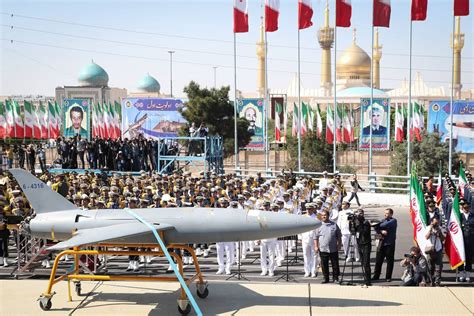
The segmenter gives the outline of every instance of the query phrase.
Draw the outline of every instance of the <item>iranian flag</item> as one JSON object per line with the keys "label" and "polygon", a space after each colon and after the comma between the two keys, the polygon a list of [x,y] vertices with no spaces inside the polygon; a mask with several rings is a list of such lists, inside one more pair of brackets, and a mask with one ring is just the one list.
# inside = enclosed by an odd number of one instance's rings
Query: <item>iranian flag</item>
{"label": "iranian flag", "polygon": [[404,138],[404,129],[403,131],[404,123],[404,119],[403,108],[402,110],[403,105],[398,106],[398,104],[396,108],[395,123],[395,141],[399,142],[403,142]]}
{"label": "iranian flag", "polygon": [[302,109],[301,114],[302,112],[301,125],[301,137],[305,135],[307,132],[308,111],[308,105],[303,102],[302,103]]}
{"label": "iranian flag", "polygon": [[350,143],[354,141],[354,136],[353,127],[351,121],[350,114],[349,110],[345,111],[343,108],[343,117],[342,121],[343,131],[343,141],[346,143]]}
{"label": "iranian flag", "polygon": [[92,138],[95,138],[97,135],[97,109],[96,104],[95,106],[91,100],[91,104],[92,112],[91,110],[92,122],[91,126],[92,130]]}
{"label": "iranian flag", "polygon": [[282,138],[281,129],[281,124],[280,119],[282,112],[282,106],[280,103],[276,102],[275,105],[275,141],[277,142],[281,142],[281,136]]}
{"label": "iranian flag", "polygon": [[442,201],[443,195],[443,184],[441,174],[439,171],[438,182],[436,194],[436,205],[439,207]]}
{"label": "iranian flag", "polygon": [[60,135],[61,128],[62,124],[62,114],[61,109],[58,103],[55,100],[54,107],[55,105],[56,123],[56,129],[57,137],[61,136]]}
{"label": "iranian flag", "polygon": [[317,104],[316,113],[316,130],[317,136],[320,140],[322,137],[322,133],[323,127],[321,113],[319,104]]}
{"label": "iranian flag", "polygon": [[464,188],[468,186],[468,182],[466,177],[462,162],[460,162],[459,176],[458,185],[458,190],[461,198],[464,198]]}
{"label": "iranian flag", "polygon": [[6,137],[12,138],[15,137],[15,126],[14,113],[12,101],[8,100],[6,100]]}
{"label": "iranian flag", "polygon": [[39,116],[41,125],[41,138],[44,139],[48,139],[48,123],[47,110],[45,105],[40,102]]}
{"label": "iranian flag", "polygon": [[450,263],[451,269],[453,270],[464,264],[465,258],[465,251],[464,244],[463,235],[461,227],[461,215],[459,207],[459,194],[457,191],[453,203],[452,210],[449,217],[447,221],[447,233],[445,243],[445,251]]}
{"label": "iranian flag", "polygon": [[298,110],[299,112],[298,107],[295,102],[294,105],[293,111],[292,128],[292,136],[295,137],[298,135]]}
{"label": "iranian flag", "polygon": [[[34,117],[34,125],[33,134],[35,139],[41,139],[41,124],[39,107],[33,111]],[[41,105],[41,100],[40,103]]]}
{"label": "iranian flag", "polygon": [[469,14],[469,0],[454,0],[454,15],[457,16],[468,16]]}
{"label": "iranian flag", "polygon": [[278,0],[266,0],[265,3],[265,32],[273,32],[278,30],[278,25],[279,11],[280,1]]}
{"label": "iranian flag", "polygon": [[424,21],[426,18],[427,14],[427,10],[428,0],[412,0],[411,7],[411,20],[414,21]]}
{"label": "iranian flag", "polygon": [[428,225],[427,221],[428,219],[428,215],[426,212],[424,197],[422,189],[415,171],[413,169],[412,172],[410,182],[410,212],[413,228],[413,236],[414,240],[425,256],[425,249],[427,241],[425,237],[425,230]]}
{"label": "iranian flag", "polygon": [[25,137],[27,138],[31,138],[33,137],[34,125],[33,104],[32,103],[28,101],[24,101],[24,108],[25,128]]}
{"label": "iranian flag", "polygon": [[0,101],[0,139],[2,139],[6,138],[7,123],[6,118],[6,112],[4,103]]}
{"label": "iranian flag", "polygon": [[312,106],[308,106],[308,121],[307,123],[308,131],[311,131],[311,133],[314,129],[314,110],[310,107]]}
{"label": "iranian flag", "polygon": [[326,125],[326,140],[328,144],[333,144],[334,140],[334,136],[333,132],[334,128],[334,114],[330,104],[327,105]]}
{"label": "iranian flag", "polygon": [[116,134],[117,138],[120,138],[121,136],[121,104],[118,102],[114,101],[115,108],[115,112],[116,116],[115,115],[116,123]]}
{"label": "iranian flag", "polygon": [[342,128],[343,130],[342,121],[342,113],[339,106],[338,107],[336,103],[336,142],[339,143],[343,142],[343,135]]}
{"label": "iranian flag", "polygon": [[109,138],[114,139],[115,139],[115,114],[112,107],[110,101],[107,106],[108,113],[109,115],[109,119],[108,130]]}
{"label": "iranian flag", "polygon": [[104,109],[104,105],[97,102],[98,118],[99,138],[105,138],[105,129],[104,116],[105,118]]}
{"label": "iranian flag", "polygon": [[249,28],[248,21],[248,7],[247,0],[234,0],[234,8],[233,12],[234,22],[233,29],[234,33],[243,33],[248,32]]}
{"label": "iranian flag", "polygon": [[376,27],[389,27],[390,23],[391,9],[391,5],[390,0],[373,0],[373,26]]}
{"label": "iranian flag", "polygon": [[15,137],[18,138],[23,138],[24,136],[24,123],[21,115],[21,111],[19,103],[14,100],[12,100],[13,108],[14,112],[15,128]]}
{"label": "iranian flag", "polygon": [[351,25],[351,19],[352,11],[351,0],[336,0],[336,27],[350,27]]}
{"label": "iranian flag", "polygon": [[50,101],[48,101],[48,138],[53,139],[53,138],[57,138],[56,133],[56,115],[54,106],[52,102]]}
{"label": "iranian flag", "polygon": [[311,0],[298,0],[298,28],[301,29],[305,29],[310,27],[313,25],[312,20],[313,12]]}
{"label": "iranian flag", "polygon": [[422,111],[420,106],[418,103],[414,102],[413,108],[412,129],[412,139],[414,138],[413,135],[415,136],[418,141],[422,140],[421,132],[422,126]]}

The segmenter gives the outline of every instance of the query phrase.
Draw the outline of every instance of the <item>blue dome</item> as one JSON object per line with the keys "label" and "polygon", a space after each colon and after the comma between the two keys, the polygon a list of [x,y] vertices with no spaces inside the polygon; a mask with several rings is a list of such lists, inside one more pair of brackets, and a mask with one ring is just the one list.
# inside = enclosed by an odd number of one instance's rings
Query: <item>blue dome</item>
{"label": "blue dome", "polygon": [[[366,87],[362,86],[364,87],[352,87],[338,91],[337,92],[337,96],[340,97],[370,97],[371,93],[371,91],[370,87]],[[377,89],[373,88],[373,93],[374,97],[388,97],[388,96],[384,91]]]}
{"label": "blue dome", "polygon": [[153,77],[148,74],[138,82],[138,89],[145,92],[160,93],[160,85],[158,81]]}
{"label": "blue dome", "polygon": [[92,62],[84,67],[81,71],[79,75],[78,81],[81,86],[108,86],[109,77],[107,73],[103,68],[92,61]]}

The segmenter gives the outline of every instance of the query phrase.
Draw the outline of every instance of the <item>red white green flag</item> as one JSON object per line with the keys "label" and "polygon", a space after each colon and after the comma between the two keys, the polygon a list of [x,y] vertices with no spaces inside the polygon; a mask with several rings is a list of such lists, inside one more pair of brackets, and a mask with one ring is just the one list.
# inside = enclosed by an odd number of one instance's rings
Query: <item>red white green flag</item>
{"label": "red white green flag", "polygon": [[15,128],[15,137],[18,138],[24,138],[24,124],[23,119],[21,115],[21,111],[19,103],[14,100],[12,100],[14,112]]}
{"label": "red white green flag", "polygon": [[343,131],[342,120],[342,114],[341,107],[336,105],[336,123],[335,121],[336,127],[336,142],[338,143],[342,143],[343,141],[343,134],[342,129]]}
{"label": "red white green flag", "polygon": [[0,101],[0,139],[2,139],[6,138],[6,129],[7,125],[6,116],[6,111],[4,103]]}
{"label": "red white green flag", "polygon": [[458,185],[458,190],[461,198],[463,199],[464,197],[464,190],[465,188],[468,184],[467,177],[466,177],[462,162],[460,162],[459,176]]}
{"label": "red white green flag", "polygon": [[465,258],[465,251],[464,244],[463,235],[461,227],[461,215],[459,207],[459,192],[456,192],[455,198],[454,198],[452,210],[449,217],[447,222],[447,226],[448,230],[445,242],[445,248],[446,254],[449,259],[450,265],[452,270],[453,270],[464,264]]}
{"label": "red white green flag", "polygon": [[293,137],[297,137],[298,133],[298,115],[299,115],[298,111],[298,107],[295,102],[294,105],[293,111],[292,128],[292,135]]}
{"label": "red white green flag", "polygon": [[413,107],[412,129],[412,135],[411,139],[414,139],[414,136],[420,143],[422,139],[422,138],[421,134],[423,122],[423,115],[421,107],[418,103],[414,102]]}
{"label": "red white green flag", "polygon": [[33,105],[32,103],[28,101],[24,101],[24,108],[25,128],[25,138],[31,138],[33,137],[34,125],[35,124],[34,120],[33,109]]}
{"label": "red white green flag", "polygon": [[15,126],[14,113],[12,101],[8,100],[6,100],[6,137],[11,138],[15,137]]}
{"label": "red white green flag", "polygon": [[56,120],[56,127],[57,131],[56,132],[58,136],[57,137],[61,136],[60,135],[61,128],[62,124],[62,114],[61,109],[58,103],[57,104],[56,100],[54,106],[55,104]]}
{"label": "red white green flag", "polygon": [[428,225],[427,221],[428,217],[426,210],[423,192],[417,176],[415,170],[413,169],[411,174],[410,185],[410,212],[413,228],[413,237],[415,242],[416,242],[424,255],[425,248],[427,241],[425,237],[425,230]]}
{"label": "red white green flag", "polygon": [[302,103],[302,109],[301,114],[302,112],[301,125],[301,137],[302,137],[307,133],[308,127],[307,129],[308,113],[308,105],[303,102]]}
{"label": "red white green flag", "polygon": [[330,104],[327,105],[326,125],[326,140],[328,144],[333,144],[334,140],[334,132],[333,134],[334,126],[334,113]]}
{"label": "red white green flag", "polygon": [[404,140],[404,129],[403,131],[404,124],[404,120],[403,105],[398,106],[398,104],[396,108],[395,123],[395,141],[398,142],[403,142]]}
{"label": "red white green flag", "polygon": [[343,119],[342,117],[343,137],[343,141],[346,143],[350,143],[354,141],[354,133],[350,115],[349,109],[345,110],[344,108],[342,111]]}
{"label": "red white green flag", "polygon": [[55,109],[53,103],[50,101],[48,101],[48,138],[53,139],[53,138],[57,138],[56,133],[56,118]]}
{"label": "red white green flag", "polygon": [[121,137],[121,104],[115,101],[114,102],[115,110],[116,128],[116,137],[119,138]]}
{"label": "red white green flag", "polygon": [[39,115],[41,124],[41,138],[44,139],[48,139],[48,116],[46,107],[44,104],[40,103]]}
{"label": "red white green flag", "polygon": [[439,171],[438,182],[436,194],[436,204],[439,208],[440,203],[441,205],[443,194],[443,184],[441,174]]}
{"label": "red white green flag", "polygon": [[320,140],[322,137],[322,133],[323,127],[321,113],[319,104],[317,104],[316,113],[316,130],[317,136]]}
{"label": "red white green flag", "polygon": [[280,119],[282,111],[282,106],[280,103],[276,102],[275,105],[275,141],[277,142],[281,142],[282,138],[281,125]]}

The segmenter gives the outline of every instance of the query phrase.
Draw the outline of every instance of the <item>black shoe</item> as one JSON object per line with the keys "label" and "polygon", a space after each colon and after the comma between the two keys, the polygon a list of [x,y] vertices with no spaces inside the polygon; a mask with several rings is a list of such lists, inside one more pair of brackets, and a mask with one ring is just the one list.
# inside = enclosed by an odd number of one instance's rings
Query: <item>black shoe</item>
{"label": "black shoe", "polygon": [[339,278],[337,277],[336,276],[333,280],[334,283],[338,283],[339,282]]}
{"label": "black shoe", "polygon": [[374,277],[376,276],[372,277],[372,279],[370,280],[374,281],[378,281],[379,279],[379,277]]}
{"label": "black shoe", "polygon": [[387,282],[391,282],[393,280],[391,278],[387,278],[386,281]]}
{"label": "black shoe", "polygon": [[326,279],[322,282],[322,284],[326,284],[330,282],[328,281],[330,280]]}

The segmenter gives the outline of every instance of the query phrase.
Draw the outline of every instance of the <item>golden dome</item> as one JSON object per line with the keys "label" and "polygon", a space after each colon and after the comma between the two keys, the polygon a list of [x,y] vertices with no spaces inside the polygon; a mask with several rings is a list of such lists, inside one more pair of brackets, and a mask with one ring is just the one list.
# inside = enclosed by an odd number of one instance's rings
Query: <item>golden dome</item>
{"label": "golden dome", "polygon": [[355,35],[352,45],[347,49],[344,52],[337,62],[336,67],[337,79],[370,79],[371,60],[368,54],[361,48],[355,43]]}

